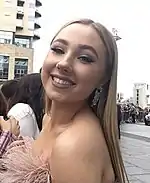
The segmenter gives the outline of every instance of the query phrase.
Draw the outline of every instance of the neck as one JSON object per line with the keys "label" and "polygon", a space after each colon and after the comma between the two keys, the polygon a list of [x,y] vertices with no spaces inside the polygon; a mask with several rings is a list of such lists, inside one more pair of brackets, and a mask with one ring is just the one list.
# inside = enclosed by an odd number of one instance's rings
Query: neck
{"label": "neck", "polygon": [[67,125],[72,122],[72,120],[76,114],[77,113],[85,106],[85,104],[82,100],[82,102],[74,103],[65,104],[63,103],[59,103],[55,101],[52,101],[51,110],[51,123],[52,127],[62,125]]}

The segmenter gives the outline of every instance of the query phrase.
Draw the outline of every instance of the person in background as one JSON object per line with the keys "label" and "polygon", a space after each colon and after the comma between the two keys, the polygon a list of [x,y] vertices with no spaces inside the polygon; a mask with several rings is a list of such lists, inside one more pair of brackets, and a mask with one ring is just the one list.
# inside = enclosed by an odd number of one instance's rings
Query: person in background
{"label": "person in background", "polygon": [[135,125],[136,121],[136,109],[134,105],[132,103],[130,110],[130,115],[132,119],[132,123],[134,123]]}
{"label": "person in background", "polygon": [[120,127],[122,118],[121,107],[118,103],[117,105],[117,114],[118,126],[118,130],[119,140],[121,138]]}
{"label": "person in background", "polygon": [[18,81],[21,79],[13,79],[11,80],[5,81],[1,87],[1,90],[3,94],[4,95],[7,102],[9,102],[10,99],[11,101],[11,98],[15,93],[17,91]]}
{"label": "person in background", "polygon": [[39,134],[42,128],[42,120],[44,113],[44,109],[43,111],[44,106],[43,93],[43,88],[41,80],[41,77],[39,73],[35,73],[33,74],[29,74],[25,76],[24,76],[18,81],[17,82],[17,90],[8,102],[8,112],[7,117],[12,116],[17,120],[19,121],[20,129],[20,135],[22,136],[26,136],[33,137],[35,140]]}
{"label": "person in background", "polygon": [[150,126],[150,111],[149,109],[147,115],[145,115],[145,125]]}

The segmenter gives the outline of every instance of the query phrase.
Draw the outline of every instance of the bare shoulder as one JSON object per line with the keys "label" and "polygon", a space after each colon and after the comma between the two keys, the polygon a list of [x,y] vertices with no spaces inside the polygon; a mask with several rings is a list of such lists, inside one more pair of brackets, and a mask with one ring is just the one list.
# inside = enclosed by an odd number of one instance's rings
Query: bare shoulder
{"label": "bare shoulder", "polygon": [[90,114],[85,114],[77,116],[74,123],[71,128],[67,129],[69,130],[65,132],[67,133],[63,135],[66,136],[71,136],[71,141],[72,139],[75,143],[75,145],[83,145],[84,143],[84,148],[89,148],[90,146],[92,147],[96,146],[96,148],[100,147],[101,149],[104,144],[105,146],[105,141],[102,129],[100,123],[99,119],[95,116]]}
{"label": "bare shoulder", "polygon": [[[104,176],[105,164],[107,163],[107,159],[109,159],[107,148],[103,134],[98,119],[95,117],[87,115],[77,117],[73,125],[70,127],[57,138],[55,145],[52,151],[51,161],[52,171],[53,177],[57,178],[61,177],[66,182],[80,182],[79,180],[75,180],[78,178],[84,182],[94,182],[92,183],[102,182],[102,177]],[[69,172],[68,174],[65,172]]]}
{"label": "bare shoulder", "polygon": [[99,120],[94,116],[90,115],[81,115],[75,119],[74,124],[70,127],[62,134],[61,134],[59,138],[57,139],[56,144],[64,149],[68,149],[72,151],[72,153],[76,153],[79,149],[81,153],[90,153],[90,151],[93,155],[95,149],[95,153],[101,153],[101,157],[102,156],[106,154],[105,151],[107,151],[107,149],[104,137],[100,124]]}

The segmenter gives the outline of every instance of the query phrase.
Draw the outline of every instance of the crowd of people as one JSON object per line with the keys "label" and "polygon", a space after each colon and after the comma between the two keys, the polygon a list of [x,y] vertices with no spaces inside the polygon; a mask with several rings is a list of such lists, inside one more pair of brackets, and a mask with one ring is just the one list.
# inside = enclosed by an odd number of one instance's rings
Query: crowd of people
{"label": "crowd of people", "polygon": [[121,105],[120,103],[121,109],[121,120],[122,122],[131,123],[136,123],[141,122],[139,123],[144,122],[146,126],[148,122],[148,121],[147,115],[149,114],[149,109],[147,108],[143,109],[137,106],[132,103],[122,103]]}
{"label": "crowd of people", "polygon": [[[50,50],[44,62],[41,73],[29,74],[18,79],[7,81],[1,86],[0,97],[0,182],[5,183],[55,183],[115,183],[124,183],[128,180],[121,153],[119,143],[120,133],[118,137],[119,128],[117,128],[117,111],[121,111],[121,107],[116,105],[117,66],[118,58],[116,42],[113,36],[104,26],[89,19],[83,19],[70,22],[62,27],[54,37],[50,45]],[[121,113],[118,112],[118,121],[121,121]]]}

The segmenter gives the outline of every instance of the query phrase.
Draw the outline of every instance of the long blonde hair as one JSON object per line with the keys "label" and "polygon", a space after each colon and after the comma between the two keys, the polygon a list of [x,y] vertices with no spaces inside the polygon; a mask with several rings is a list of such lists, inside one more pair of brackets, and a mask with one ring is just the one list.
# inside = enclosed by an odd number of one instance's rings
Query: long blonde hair
{"label": "long blonde hair", "polygon": [[[106,63],[106,69],[105,73],[107,73],[106,78],[106,82],[103,86],[103,91],[101,95],[100,99],[96,107],[92,108],[96,115],[100,120],[100,124],[101,124],[111,159],[112,164],[116,178],[119,183],[125,183],[127,178],[127,176],[124,165],[120,149],[118,137],[117,120],[117,110],[116,101],[117,79],[118,58],[118,54],[116,42],[113,36],[104,26],[89,19],[81,19],[79,20],[71,21],[65,25],[60,29],[52,40],[52,42],[62,29],[72,24],[78,23],[79,24],[88,25],[92,27],[96,30],[100,37],[103,42],[104,46],[106,50],[106,57],[105,55]],[[47,96],[46,98],[46,112],[49,113],[51,105],[51,101]],[[89,106],[91,106],[92,100],[95,93],[95,91],[93,91],[93,92],[89,97]]]}

